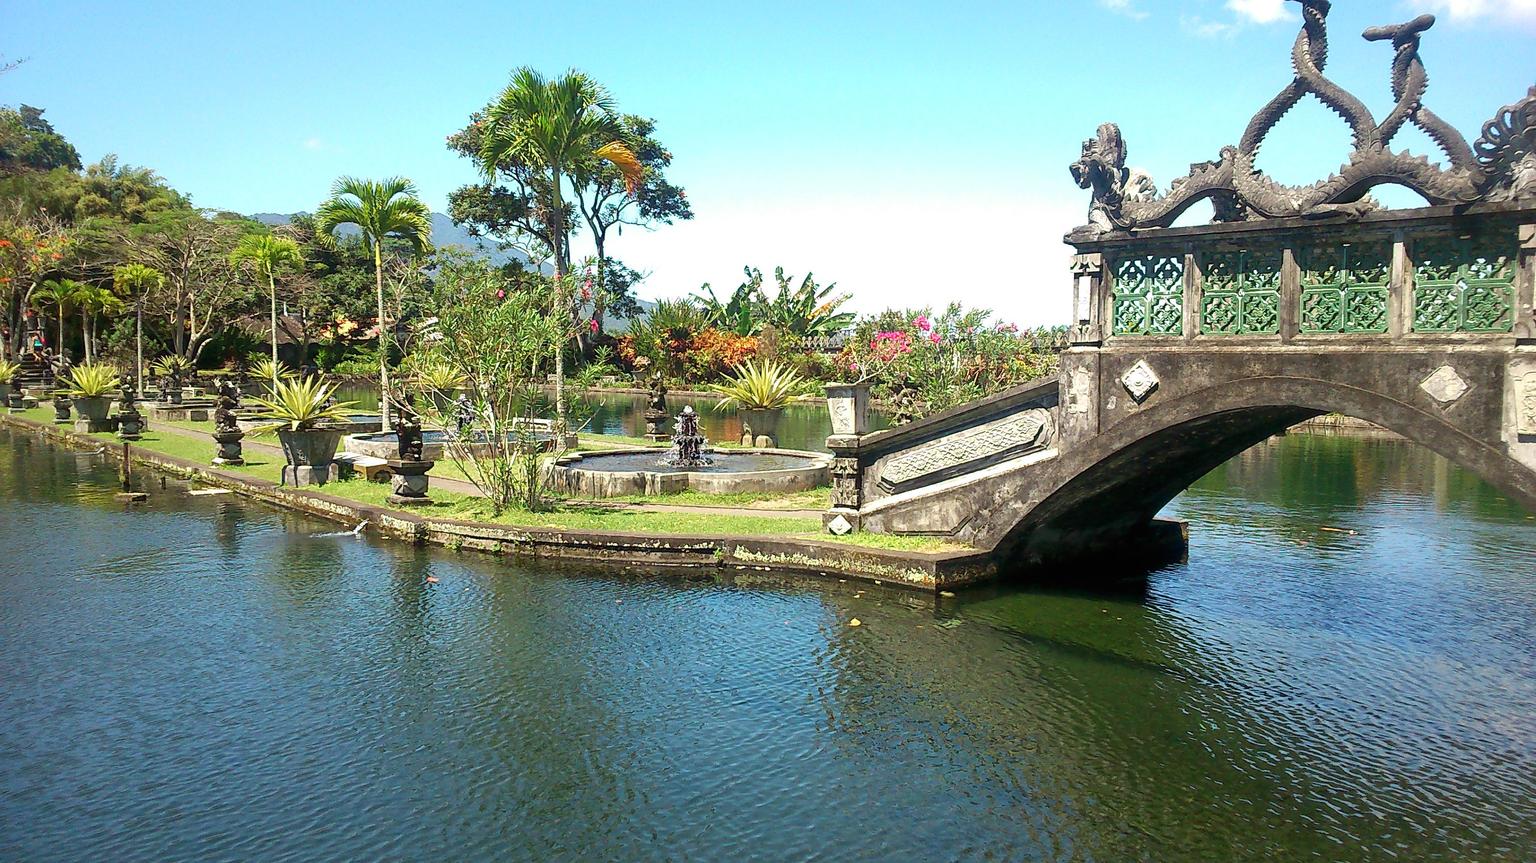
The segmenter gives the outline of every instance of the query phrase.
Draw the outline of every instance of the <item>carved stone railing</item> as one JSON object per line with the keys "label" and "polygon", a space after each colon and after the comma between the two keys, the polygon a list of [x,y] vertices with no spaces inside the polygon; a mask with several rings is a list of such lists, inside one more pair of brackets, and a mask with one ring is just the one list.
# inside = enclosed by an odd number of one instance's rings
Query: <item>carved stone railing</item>
{"label": "carved stone railing", "polygon": [[1530,292],[1520,274],[1530,267],[1536,224],[1536,201],[1376,212],[1355,218],[1323,221],[1296,218],[1159,229],[1077,240],[1072,270],[1076,282],[1074,345],[1093,345],[1132,339],[1146,346],[1160,341],[1226,343],[1250,341],[1289,343],[1344,337],[1383,340],[1535,338]]}
{"label": "carved stone railing", "polygon": [[[936,489],[951,480],[1049,450],[1055,441],[1059,378],[1052,376],[1016,386],[1000,393],[915,422],[862,435],[832,436],[826,441],[834,456],[831,468],[833,484],[831,505],[823,520],[836,533],[860,528],[862,513],[890,499]],[[916,524],[909,532],[949,533],[951,526],[936,521],[931,532]]]}

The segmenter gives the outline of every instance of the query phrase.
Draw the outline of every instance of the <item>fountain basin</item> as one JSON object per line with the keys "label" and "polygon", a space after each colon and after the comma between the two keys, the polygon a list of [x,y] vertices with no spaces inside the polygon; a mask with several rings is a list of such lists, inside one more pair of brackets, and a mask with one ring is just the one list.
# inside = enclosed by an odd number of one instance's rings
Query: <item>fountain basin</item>
{"label": "fountain basin", "polygon": [[661,463],[668,450],[654,448],[606,450],[565,456],[548,465],[552,486],[570,496],[593,498],[671,494],[690,489],[705,493],[735,493],[750,492],[787,493],[813,489],[829,483],[830,454],[782,449],[706,450],[713,464],[697,467],[674,467]]}

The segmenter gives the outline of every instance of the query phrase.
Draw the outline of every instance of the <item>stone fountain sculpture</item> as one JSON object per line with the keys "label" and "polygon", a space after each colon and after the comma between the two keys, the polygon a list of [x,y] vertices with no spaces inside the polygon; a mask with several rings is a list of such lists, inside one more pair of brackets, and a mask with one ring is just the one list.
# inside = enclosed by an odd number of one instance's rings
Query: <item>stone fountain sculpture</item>
{"label": "stone fountain sculpture", "polygon": [[646,438],[653,441],[661,442],[670,439],[666,429],[669,419],[667,411],[666,396],[668,391],[661,372],[657,371],[653,376],[650,386],[648,407],[643,415],[646,425]]}
{"label": "stone fountain sculpture", "polygon": [[239,387],[233,381],[221,380],[218,384],[218,393],[217,406],[213,416],[215,429],[212,436],[218,446],[217,454],[212,460],[215,465],[243,465],[242,441],[245,434],[238,426],[238,418],[234,411],[238,406]]}
{"label": "stone fountain sculpture", "polygon": [[692,468],[707,466],[713,464],[713,459],[704,454],[704,446],[706,439],[699,432],[697,415],[691,406],[685,406],[677,419],[677,430],[672,437],[673,447],[661,460],[662,464],[673,467]]}
{"label": "stone fountain sculpture", "polygon": [[424,444],[421,418],[414,405],[413,397],[406,392],[394,398],[395,418],[394,426],[397,438],[397,458],[386,460],[391,472],[392,492],[387,499],[390,504],[398,506],[411,506],[430,504],[427,494],[429,483],[428,471],[436,462],[423,459]]}

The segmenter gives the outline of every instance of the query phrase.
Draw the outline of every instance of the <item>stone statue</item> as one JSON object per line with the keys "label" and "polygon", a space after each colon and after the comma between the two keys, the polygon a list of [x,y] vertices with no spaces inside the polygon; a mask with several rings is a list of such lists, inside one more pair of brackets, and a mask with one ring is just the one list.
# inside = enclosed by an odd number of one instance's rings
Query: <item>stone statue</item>
{"label": "stone statue", "polygon": [[[1389,41],[1394,49],[1390,79],[1395,106],[1379,123],[1364,103],[1324,75],[1328,54],[1327,16],[1331,0],[1300,0],[1302,24],[1292,50],[1293,79],[1250,120],[1238,144],[1222,148],[1217,160],[1192,164],[1189,173],[1160,194],[1151,177],[1126,165],[1126,147],[1116,124],[1101,124],[1095,137],[1084,142],[1080,159],[1069,167],[1075,183],[1093,193],[1088,223],[1069,233],[1069,241],[1091,239],[1107,233],[1171,226],[1187,208],[1202,200],[1212,200],[1217,221],[1326,216],[1357,217],[1377,206],[1368,193],[1373,186],[1391,182],[1415,190],[1432,206],[1536,197],[1536,86],[1519,102],[1503,107],[1484,125],[1482,136],[1469,147],[1464,136],[1423,104],[1428,79],[1419,51],[1421,36],[1436,22],[1433,15],[1422,15],[1406,23],[1368,28],[1363,35],[1367,41]],[[1307,186],[1289,186],[1274,181],[1254,164],[1266,137],[1291,108],[1311,94],[1346,121],[1353,139],[1353,153],[1336,174]],[[1390,146],[1395,135],[1410,123],[1426,134],[1444,155],[1448,168]]]}
{"label": "stone statue", "polygon": [[119,409],[116,416],[118,424],[118,437],[123,440],[139,440],[144,427],[143,418],[134,404],[134,392],[137,387],[137,380],[129,375],[121,378],[121,388],[119,398]]}
{"label": "stone statue", "polygon": [[473,426],[475,415],[474,407],[466,394],[460,393],[455,400],[454,407],[455,426],[458,436],[462,438]]}
{"label": "stone statue", "polygon": [[705,437],[698,430],[698,416],[691,406],[685,406],[677,418],[677,430],[673,437],[674,446],[660,462],[664,465],[675,467],[701,467],[713,464],[713,460],[704,454]]}
{"label": "stone statue", "polygon": [[235,410],[238,406],[238,398],[239,390],[232,382],[221,379],[217,385],[218,396],[216,409],[213,416],[215,432],[220,433],[239,432]]}
{"label": "stone statue", "polygon": [[666,401],[667,390],[662,373],[658,370],[652,377],[649,389],[648,406],[643,415],[646,425],[645,437],[653,441],[664,441],[669,438],[666,429],[669,420]]}
{"label": "stone statue", "polygon": [[407,393],[396,399],[396,411],[395,428],[397,436],[399,460],[405,462],[423,462],[423,439],[421,419],[413,404],[413,397]]}

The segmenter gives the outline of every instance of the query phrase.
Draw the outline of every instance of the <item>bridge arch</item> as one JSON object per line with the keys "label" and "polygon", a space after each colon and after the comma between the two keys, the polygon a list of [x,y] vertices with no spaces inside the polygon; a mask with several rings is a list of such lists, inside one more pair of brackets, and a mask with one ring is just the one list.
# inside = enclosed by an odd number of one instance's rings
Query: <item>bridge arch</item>
{"label": "bridge arch", "polygon": [[1036,495],[1003,504],[1018,513],[1015,519],[993,512],[993,525],[1008,525],[996,539],[999,556],[1028,565],[1082,557],[1144,532],[1157,512],[1196,480],[1234,456],[1301,421],[1326,413],[1338,413],[1375,423],[1470,470],[1536,512],[1536,472],[1512,459],[1502,446],[1476,436],[1430,409],[1364,388],[1332,381],[1289,376],[1257,376],[1231,379],[1148,406],[1057,458],[1037,478]]}

